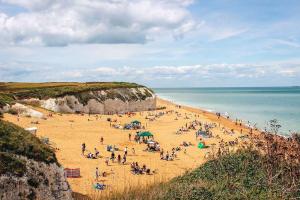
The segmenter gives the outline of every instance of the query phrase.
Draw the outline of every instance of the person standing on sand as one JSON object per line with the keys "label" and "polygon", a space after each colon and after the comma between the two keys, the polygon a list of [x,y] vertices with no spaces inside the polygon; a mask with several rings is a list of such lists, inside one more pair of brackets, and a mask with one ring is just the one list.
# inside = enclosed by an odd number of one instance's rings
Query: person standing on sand
{"label": "person standing on sand", "polygon": [[129,141],[131,141],[131,133],[129,133]]}
{"label": "person standing on sand", "polygon": [[126,155],[124,153],[122,164],[124,165],[126,162]]}
{"label": "person standing on sand", "polygon": [[160,153],[161,160],[164,156],[164,150],[162,149]]}
{"label": "person standing on sand", "polygon": [[108,167],[109,165],[109,157],[106,157],[106,158],[105,162]]}
{"label": "person standing on sand", "polygon": [[84,142],[82,145],[82,155],[84,155],[86,148],[86,146]]}
{"label": "person standing on sand", "polygon": [[104,139],[102,136],[100,139],[100,142],[103,146]]}
{"label": "person standing on sand", "polygon": [[128,152],[128,150],[127,145],[124,150],[124,155],[127,156]]}
{"label": "person standing on sand", "polygon": [[119,164],[121,164],[121,155],[119,153],[117,159]]}
{"label": "person standing on sand", "polygon": [[111,159],[114,164],[115,155],[114,151],[112,151],[111,155]]}
{"label": "person standing on sand", "polygon": [[95,152],[95,157],[97,158],[98,157],[100,153],[97,149],[98,148],[94,148]]}
{"label": "person standing on sand", "polygon": [[96,167],[95,174],[95,180],[98,181],[99,173],[98,167]]}

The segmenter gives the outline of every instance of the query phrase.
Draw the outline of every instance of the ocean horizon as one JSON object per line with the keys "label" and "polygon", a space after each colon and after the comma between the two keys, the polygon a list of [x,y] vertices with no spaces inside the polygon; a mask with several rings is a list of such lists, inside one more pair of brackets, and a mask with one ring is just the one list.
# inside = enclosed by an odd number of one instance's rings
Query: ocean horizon
{"label": "ocean horizon", "polygon": [[203,109],[212,112],[221,112],[223,115],[227,112],[231,119],[242,119],[244,123],[249,124],[263,130],[268,127],[268,122],[273,119],[277,119],[279,123],[282,127],[278,130],[281,135],[287,136],[294,132],[300,132],[300,86],[292,86],[286,87],[282,86],[280,87],[194,87],[172,88],[153,88],[153,89],[159,97],[181,104]]}

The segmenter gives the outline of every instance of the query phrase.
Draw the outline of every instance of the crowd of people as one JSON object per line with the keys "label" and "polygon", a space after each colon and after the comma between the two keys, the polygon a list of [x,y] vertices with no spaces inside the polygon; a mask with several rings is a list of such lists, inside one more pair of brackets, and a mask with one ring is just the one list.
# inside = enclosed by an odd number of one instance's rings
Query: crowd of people
{"label": "crowd of people", "polygon": [[[185,113],[183,114],[177,111],[171,110],[167,110],[156,113],[148,112],[145,118],[151,121],[156,119],[165,115],[174,115],[175,113],[176,118],[184,117],[187,121],[184,126],[180,127],[178,131],[180,133],[185,132],[196,131],[196,140],[201,139],[199,140],[205,144],[204,138],[205,139],[212,137],[212,133],[217,126],[217,123],[210,123],[203,121],[199,121],[199,115],[194,115]],[[174,147],[170,150],[166,151],[162,149],[159,143],[152,138],[139,136],[138,131],[134,134],[128,132],[128,138],[129,142],[134,141],[138,144],[142,145],[146,145],[146,151],[155,152],[159,152],[160,160],[165,161],[173,161],[179,159],[179,152],[183,150],[183,155],[187,154],[187,147],[192,146],[196,146],[189,142],[183,141],[178,147]],[[123,152],[119,148],[114,145],[106,145],[106,151],[110,152],[110,156],[106,156],[104,161],[107,167],[115,164],[124,165],[128,162],[127,159],[129,152],[128,146],[125,146]],[[147,174],[148,175],[153,174],[150,168],[146,166],[146,164],[141,165],[137,162],[132,162],[130,165],[130,171],[135,175]],[[220,139],[217,134],[216,138],[220,140],[219,141],[217,152],[219,155],[228,152],[230,146],[234,146],[239,144],[239,140],[237,139],[227,142]],[[100,151],[95,147],[93,152],[89,152],[86,154],[87,150],[85,142],[82,145],[82,155],[86,155],[87,158],[94,159],[101,158]],[[125,125],[125,129],[132,130],[143,128],[140,123],[137,122]],[[229,131],[223,127],[218,126],[221,132],[228,134],[233,134],[234,130],[233,129]],[[97,166],[95,173],[96,179],[97,181],[99,176],[106,176],[107,174],[104,172],[100,175],[100,171]],[[203,155],[207,158],[211,154],[211,150],[206,150]],[[136,155],[135,147],[131,147],[132,156]],[[111,127],[116,125],[112,125],[111,122],[115,122],[118,121],[109,119],[106,121],[110,122]],[[104,143],[104,139],[102,136],[100,139],[100,144],[103,145]],[[133,113],[127,114],[131,116],[137,115]],[[221,115],[217,113],[217,116],[220,117]],[[192,120],[189,123],[188,120]],[[239,121],[235,122],[238,123]]]}

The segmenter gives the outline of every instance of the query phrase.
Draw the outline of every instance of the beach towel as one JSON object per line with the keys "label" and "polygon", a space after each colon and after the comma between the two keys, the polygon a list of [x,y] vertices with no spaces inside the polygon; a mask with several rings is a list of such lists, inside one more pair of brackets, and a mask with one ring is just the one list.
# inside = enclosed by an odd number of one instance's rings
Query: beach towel
{"label": "beach towel", "polygon": [[80,176],[80,169],[78,168],[73,169],[67,168],[65,168],[64,171],[65,176],[68,178],[79,178]]}
{"label": "beach towel", "polygon": [[93,185],[95,189],[102,190],[106,189],[106,185],[105,184],[95,183],[97,184]]}

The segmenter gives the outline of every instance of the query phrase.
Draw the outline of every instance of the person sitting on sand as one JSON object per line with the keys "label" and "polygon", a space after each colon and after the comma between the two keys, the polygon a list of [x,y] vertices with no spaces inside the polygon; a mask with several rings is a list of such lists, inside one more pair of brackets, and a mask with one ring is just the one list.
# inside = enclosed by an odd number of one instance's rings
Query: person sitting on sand
{"label": "person sitting on sand", "polygon": [[88,153],[87,158],[92,159],[96,159],[96,156],[94,154],[90,153]]}
{"label": "person sitting on sand", "polygon": [[142,167],[142,169],[145,173],[147,169],[145,163]]}
{"label": "person sitting on sand", "polygon": [[167,162],[169,159],[169,154],[167,150],[166,157]]}
{"label": "person sitting on sand", "polygon": [[150,168],[146,169],[146,174],[149,175],[151,174],[151,170],[149,169]]}

